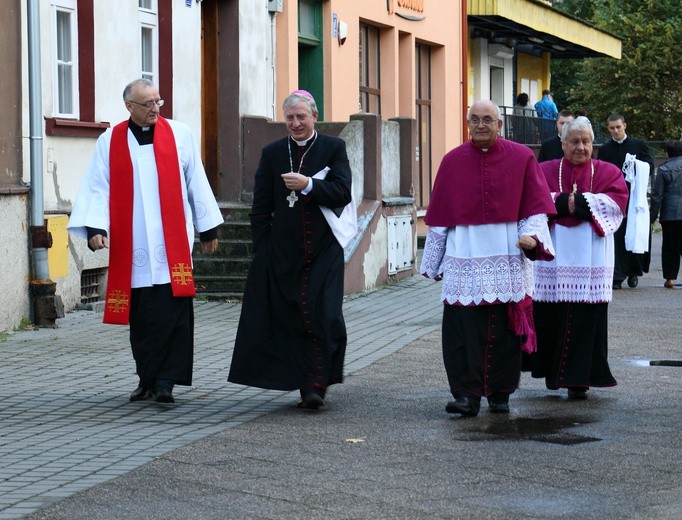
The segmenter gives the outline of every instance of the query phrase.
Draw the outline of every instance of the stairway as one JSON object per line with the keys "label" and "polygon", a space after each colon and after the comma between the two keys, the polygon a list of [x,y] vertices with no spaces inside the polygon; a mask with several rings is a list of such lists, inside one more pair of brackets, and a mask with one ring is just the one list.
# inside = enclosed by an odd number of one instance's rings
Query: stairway
{"label": "stairway", "polygon": [[194,275],[198,298],[213,300],[240,300],[243,296],[247,275],[251,262],[252,251],[249,219],[250,205],[235,203],[220,203],[220,207],[224,217],[224,223],[219,226],[218,233],[219,246],[217,252],[212,255],[205,255],[201,253],[200,244],[197,236],[193,252]]}

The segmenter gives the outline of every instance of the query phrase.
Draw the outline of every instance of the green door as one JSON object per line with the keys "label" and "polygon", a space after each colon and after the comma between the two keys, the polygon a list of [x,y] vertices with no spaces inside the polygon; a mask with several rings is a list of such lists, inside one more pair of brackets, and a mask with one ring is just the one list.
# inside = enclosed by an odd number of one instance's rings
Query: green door
{"label": "green door", "polygon": [[298,58],[299,88],[309,91],[315,98],[319,113],[318,120],[324,120],[324,107],[323,103],[324,97],[323,57],[322,6],[321,2],[314,0],[298,0]]}

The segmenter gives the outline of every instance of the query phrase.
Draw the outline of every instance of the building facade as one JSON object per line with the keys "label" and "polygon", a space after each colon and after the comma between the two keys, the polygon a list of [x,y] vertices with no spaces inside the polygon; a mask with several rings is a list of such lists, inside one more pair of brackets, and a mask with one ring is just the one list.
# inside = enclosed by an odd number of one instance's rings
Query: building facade
{"label": "building facade", "polygon": [[[0,78],[5,95],[0,101],[3,131],[0,135],[0,214],[3,218],[1,263],[3,304],[0,308],[0,330],[10,329],[35,314],[29,285],[36,276],[31,210],[40,206],[53,243],[47,250],[49,277],[66,311],[101,299],[106,279],[107,253],[91,253],[83,242],[66,235],[66,224],[76,192],[94,150],[95,140],[106,128],[127,118],[121,91],[130,80],[144,76],[158,84],[165,103],[160,114],[189,124],[200,142],[205,167],[216,196],[227,212],[230,206],[247,207],[251,201],[254,175],[262,146],[286,133],[280,107],[285,95],[301,87],[313,93],[320,109],[319,130],[345,138],[354,172],[354,195],[358,205],[360,231],[346,252],[348,293],[370,288],[414,273],[420,217],[428,207],[430,191],[442,155],[468,138],[465,121],[468,105],[478,98],[491,98],[505,107],[521,89],[540,90],[549,84],[549,63],[562,48],[578,54],[614,55],[608,46],[615,43],[598,32],[579,32],[580,22],[566,33],[563,16],[542,0],[475,1],[441,0],[210,0],[5,0],[5,15],[0,21],[0,64],[6,72]],[[39,44],[38,79],[29,74],[29,46]],[[41,119],[40,135],[31,135],[30,116],[37,109]],[[38,11],[39,28],[28,31],[29,6]],[[39,201],[33,198],[38,179],[42,187]],[[41,157],[31,154],[33,144],[39,143]],[[28,100],[37,85],[37,102]]]}

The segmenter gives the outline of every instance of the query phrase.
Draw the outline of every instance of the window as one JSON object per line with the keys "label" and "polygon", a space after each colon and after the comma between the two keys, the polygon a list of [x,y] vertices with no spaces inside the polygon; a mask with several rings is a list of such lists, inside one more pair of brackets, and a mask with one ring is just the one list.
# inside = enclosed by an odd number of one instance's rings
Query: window
{"label": "window", "polygon": [[417,128],[419,143],[419,160],[418,164],[420,188],[419,192],[420,198],[418,203],[423,209],[429,205],[432,183],[431,124],[431,48],[427,45],[417,44],[415,55],[416,60],[415,67],[416,72],[415,79]]}
{"label": "window", "polygon": [[158,84],[158,19],[157,0],[138,0],[139,12],[139,19],[141,28],[140,37],[140,77],[148,79],[157,84]]}
{"label": "window", "polygon": [[359,107],[361,111],[372,113],[381,114],[380,94],[380,67],[379,28],[360,23],[359,48]]}
{"label": "window", "polygon": [[60,0],[53,2],[54,65],[54,113],[59,117],[79,119],[78,71],[78,42],[76,0]]}

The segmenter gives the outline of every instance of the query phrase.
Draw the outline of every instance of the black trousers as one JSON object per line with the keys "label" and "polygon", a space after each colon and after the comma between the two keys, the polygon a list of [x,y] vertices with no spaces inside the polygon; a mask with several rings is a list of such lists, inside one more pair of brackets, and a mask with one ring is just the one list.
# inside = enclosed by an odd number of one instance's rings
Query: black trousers
{"label": "black trousers", "polygon": [[194,327],[193,298],[189,297],[173,298],[171,284],[132,289],[130,319],[130,339],[132,351],[141,385],[146,388],[154,388],[157,380],[169,381],[181,385],[191,385],[193,366],[193,331]]}
{"label": "black trousers", "polygon": [[646,254],[637,254],[627,250],[625,246],[625,238],[627,223],[627,219],[624,218],[619,228],[614,234],[614,251],[615,255],[614,262],[614,269],[613,282],[620,283],[630,276],[642,276],[643,272],[648,272],[649,268]]}
{"label": "black trousers", "polygon": [[676,221],[665,221],[661,222],[662,232],[662,266],[663,276],[665,279],[676,280],[679,272],[680,264],[680,257],[682,254],[682,221],[678,220]]}
{"label": "black trousers", "polygon": [[507,304],[464,306],[444,305],[442,328],[442,346],[444,362],[451,392],[454,397],[465,394],[472,397],[487,397],[496,393],[513,393],[519,385],[521,366],[520,339],[509,329]]}

